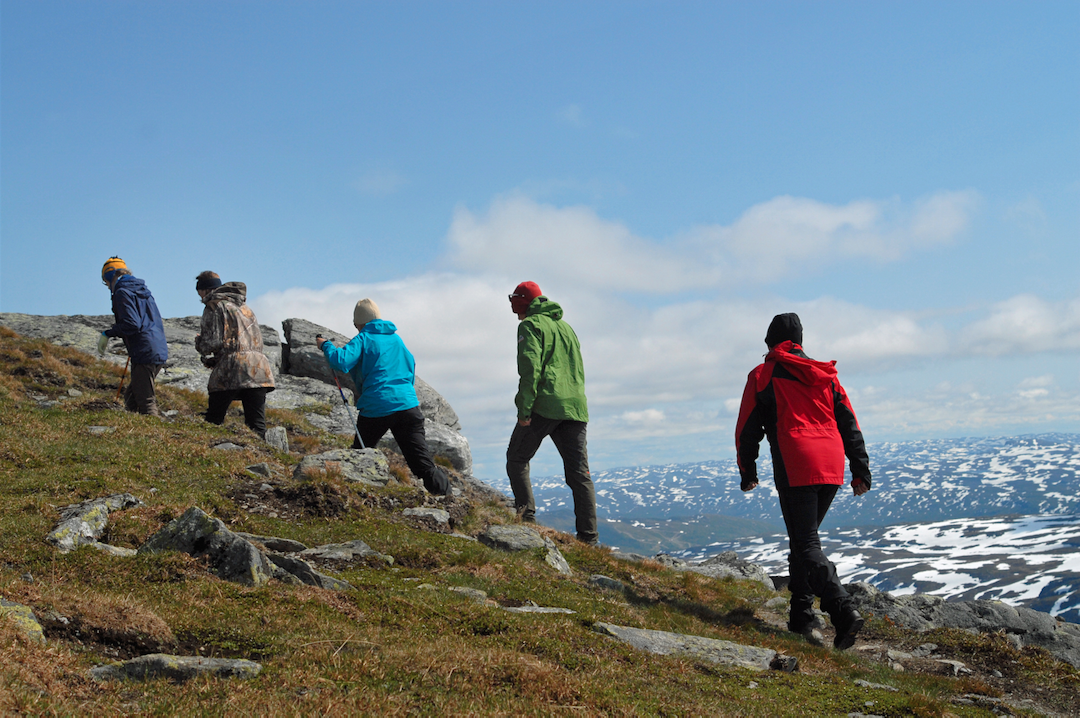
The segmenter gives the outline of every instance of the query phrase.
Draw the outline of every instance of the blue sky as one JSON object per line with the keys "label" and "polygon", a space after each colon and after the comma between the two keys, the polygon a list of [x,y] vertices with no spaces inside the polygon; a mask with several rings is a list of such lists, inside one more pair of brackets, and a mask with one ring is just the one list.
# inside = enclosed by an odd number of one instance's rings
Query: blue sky
{"label": "blue sky", "polygon": [[[747,372],[762,358],[767,321],[778,311],[800,312],[811,357],[836,360],[869,441],[1080,430],[1080,82],[1080,5],[1075,2],[430,2],[3,2],[0,6],[0,312],[103,315],[110,306],[97,274],[106,257],[117,253],[150,285],[165,316],[199,314],[193,277],[205,268],[248,284],[250,301],[264,324],[299,315],[351,334],[351,306],[364,295],[375,299],[417,356],[418,371],[457,408],[482,475],[499,476],[513,417],[515,320],[505,297],[517,282],[531,278],[562,306],[582,340],[590,398],[592,468],[729,457],[737,401]],[[557,472],[557,454],[545,449],[533,469],[539,474]]]}

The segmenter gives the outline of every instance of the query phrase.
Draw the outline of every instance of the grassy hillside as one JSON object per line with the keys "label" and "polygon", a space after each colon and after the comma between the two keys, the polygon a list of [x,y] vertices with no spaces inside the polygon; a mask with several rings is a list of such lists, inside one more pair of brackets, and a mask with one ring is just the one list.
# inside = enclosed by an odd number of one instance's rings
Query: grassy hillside
{"label": "grassy hillside", "polygon": [[[669,552],[707,545],[717,541],[731,541],[759,535],[770,535],[784,531],[783,527],[761,520],[711,514],[703,514],[695,517],[673,518],[637,518],[626,520],[600,520],[600,540],[623,551],[653,556],[662,551]],[[574,532],[575,520],[572,509],[558,509],[540,512],[537,519],[544,524],[565,532]]]}
{"label": "grassy hillside", "polygon": [[[781,629],[783,617],[763,605],[778,595],[752,584],[670,572],[653,563],[634,564],[614,560],[607,549],[582,546],[568,536],[548,529],[575,571],[571,579],[555,573],[536,554],[505,554],[460,538],[422,530],[399,511],[426,501],[397,456],[391,463],[401,482],[379,490],[345,484],[331,473],[292,481],[299,454],[347,444],[348,438],[321,434],[299,412],[270,412],[270,424],[287,426],[293,454],[274,453],[231,414],[224,428],[207,425],[198,416],[206,397],[162,387],[160,408],[179,412],[171,421],[127,414],[112,403],[121,370],[75,351],[20,338],[0,326],[0,597],[32,607],[46,628],[47,646],[33,644],[8,620],[0,619],[0,713],[42,715],[173,714],[222,715],[845,715],[853,711],[894,716],[991,715],[989,708],[951,702],[959,695],[1034,699],[1047,710],[1068,714],[1080,689],[1079,673],[1036,649],[1015,650],[1004,638],[946,631],[914,636],[872,620],[855,650],[843,653],[811,645]],[[396,561],[345,566],[340,575],[356,590],[337,592],[273,582],[257,589],[217,580],[198,560],[177,553],[116,558],[87,547],[62,555],[44,541],[64,505],[121,492],[131,492],[145,504],[113,515],[103,542],[132,549],[193,504],[221,519],[233,530],[297,539],[310,546],[359,538]],[[640,652],[589,630],[594,621],[679,632],[768,647],[799,658],[798,673],[759,673]],[[248,658],[265,666],[253,681],[198,679],[189,682],[95,683],[86,674],[93,665],[152,652]],[[904,673],[875,658],[888,648],[909,649],[930,641],[977,672],[957,679],[940,664],[910,662]],[[488,524],[514,521],[504,508],[461,498],[454,503],[458,531],[475,535]],[[245,469],[260,461],[272,466],[275,502],[267,506],[251,499],[262,482]],[[575,610],[573,615],[519,615],[499,609],[529,602]],[[596,573],[619,579],[631,588],[626,594],[598,591],[587,582]],[[450,590],[451,586],[481,589],[494,601],[483,605]],[[894,686],[897,692],[858,686],[855,679]],[[227,440],[246,448],[223,452],[211,447]],[[65,400],[48,409],[36,397]]]}

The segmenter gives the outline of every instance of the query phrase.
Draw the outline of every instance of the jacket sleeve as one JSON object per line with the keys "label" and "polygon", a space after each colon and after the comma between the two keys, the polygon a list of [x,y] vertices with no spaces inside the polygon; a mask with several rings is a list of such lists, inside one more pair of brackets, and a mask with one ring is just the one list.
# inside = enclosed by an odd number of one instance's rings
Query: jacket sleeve
{"label": "jacket sleeve", "polygon": [[519,376],[519,385],[515,400],[519,420],[527,419],[531,416],[543,367],[543,342],[539,330],[532,322],[523,321],[519,323],[517,338],[517,364]]}
{"label": "jacket sleeve", "polygon": [[139,319],[140,313],[137,305],[135,296],[131,293],[118,288],[112,295],[112,305],[115,323],[105,334],[110,337],[125,337],[134,336],[139,333],[141,324]]}
{"label": "jacket sleeve", "polygon": [[758,480],[756,462],[759,453],[760,443],[765,434],[763,411],[757,400],[757,379],[760,368],[750,372],[743,394],[735,434],[737,459],[741,480],[741,487],[745,489]]}
{"label": "jacket sleeve", "polygon": [[210,355],[221,351],[224,345],[224,319],[223,312],[219,305],[207,305],[204,309],[200,324],[200,333],[196,343],[196,350],[201,355]]}
{"label": "jacket sleeve", "polygon": [[845,454],[849,462],[852,477],[863,479],[869,488],[871,484],[871,474],[864,439],[848,397],[839,382],[834,382],[833,391],[835,419],[843,442]]}
{"label": "jacket sleeve", "polygon": [[343,347],[338,348],[329,341],[322,343],[322,350],[332,368],[343,373],[348,373],[359,363],[362,357],[364,346],[363,334],[359,334]]}

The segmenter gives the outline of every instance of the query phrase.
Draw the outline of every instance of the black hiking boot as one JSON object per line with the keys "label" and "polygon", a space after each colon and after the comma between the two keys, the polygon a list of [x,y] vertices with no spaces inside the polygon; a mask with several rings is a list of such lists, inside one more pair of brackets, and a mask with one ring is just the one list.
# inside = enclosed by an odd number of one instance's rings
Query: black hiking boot
{"label": "black hiking boot", "polygon": [[809,643],[816,646],[823,646],[825,639],[819,630],[826,626],[823,621],[815,615],[809,618],[803,616],[799,616],[799,620],[789,620],[787,627],[788,631],[800,635]]}
{"label": "black hiking boot", "polygon": [[864,625],[864,619],[860,613],[853,608],[848,607],[840,611],[839,615],[832,619],[836,632],[834,640],[834,649],[845,650],[854,644],[858,633]]}

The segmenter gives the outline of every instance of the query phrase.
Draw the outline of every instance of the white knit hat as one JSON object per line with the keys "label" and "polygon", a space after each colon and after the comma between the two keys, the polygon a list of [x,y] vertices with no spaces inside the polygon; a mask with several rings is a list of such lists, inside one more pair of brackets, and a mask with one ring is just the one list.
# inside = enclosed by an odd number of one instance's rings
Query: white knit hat
{"label": "white knit hat", "polygon": [[374,319],[380,318],[380,312],[378,307],[372,299],[365,298],[356,302],[353,315],[354,325],[361,326]]}

